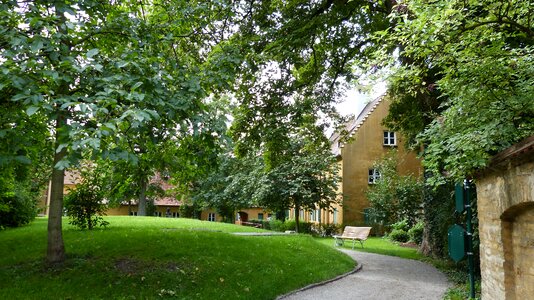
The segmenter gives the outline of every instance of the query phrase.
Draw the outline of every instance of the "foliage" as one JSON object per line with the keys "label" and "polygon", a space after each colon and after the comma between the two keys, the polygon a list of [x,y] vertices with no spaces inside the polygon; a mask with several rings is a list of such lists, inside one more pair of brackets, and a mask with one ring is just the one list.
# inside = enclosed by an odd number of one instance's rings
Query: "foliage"
{"label": "foliage", "polygon": [[395,223],[391,224],[391,228],[394,230],[397,230],[408,231],[410,227],[407,219],[404,219],[400,221]]}
{"label": "foliage", "polygon": [[425,225],[421,250],[425,255],[432,255],[438,257],[446,257],[447,253],[447,243],[448,245],[447,234],[448,228],[456,222],[455,216],[454,197],[454,184],[448,183],[450,184],[440,186],[436,188],[425,184],[424,193],[424,205],[423,220]]}
{"label": "foliage", "polygon": [[408,230],[409,240],[419,245],[421,244],[423,238],[424,224],[422,221],[420,221],[417,223]]}
{"label": "foliage", "polygon": [[326,224],[320,223],[313,223],[312,226],[312,231],[314,235],[316,235],[324,237],[330,236],[341,233],[343,227],[339,224],[330,223]]}
{"label": "foliage", "polygon": [[66,213],[69,218],[69,223],[81,229],[86,229],[91,230],[98,226],[106,227],[109,223],[103,219],[107,206],[104,202],[105,200],[104,177],[101,169],[90,166],[86,166],[80,170],[80,182],[65,196],[65,207]]}
{"label": "foliage", "polygon": [[[354,72],[353,64],[362,60],[372,51],[371,33],[387,28],[388,23],[387,16],[391,11],[392,1],[337,1],[323,0],[319,1],[293,0],[263,2],[249,1],[241,1],[236,8],[238,12],[248,12],[239,25],[238,35],[247,54],[244,58],[243,69],[239,77],[236,95],[239,102],[232,129],[237,141],[236,149],[240,156],[259,147],[265,149],[273,160],[285,160],[277,155],[285,148],[292,137],[285,133],[286,129],[298,127],[312,119],[322,132],[327,125],[324,116],[334,117],[333,100],[340,98],[346,88],[346,83],[361,75]],[[269,158],[267,165],[271,164]]]}
{"label": "foliage", "polygon": [[37,214],[36,202],[39,194],[31,191],[30,183],[27,179],[23,181],[15,181],[13,177],[8,177],[8,172],[1,172],[0,181],[0,229],[7,227],[17,227],[27,224],[33,220]]}
{"label": "foliage", "polygon": [[209,207],[213,208],[226,219],[233,220],[238,209],[249,207],[254,205],[253,196],[258,187],[257,183],[258,179],[262,174],[263,169],[260,160],[256,158],[244,158],[240,159],[233,156],[229,153],[221,153],[218,159],[218,167],[211,172],[204,178],[200,178],[195,182],[190,190],[191,199],[197,206],[205,208]]}
{"label": "foliage", "polygon": [[63,267],[45,269],[41,254],[45,245],[35,242],[46,238],[46,219],[39,218],[29,226],[3,231],[0,236],[0,293],[14,299],[27,298],[29,294],[39,294],[40,299],[72,298],[76,299],[101,298],[121,299],[131,297],[147,299],[157,299],[162,290],[175,292],[175,299],[229,299],[233,298],[254,299],[274,299],[278,296],[315,282],[323,281],[352,270],[355,264],[351,258],[331,248],[331,244],[323,245],[311,237],[302,235],[274,236],[267,238],[234,235],[230,232],[263,232],[258,229],[215,222],[207,222],[182,218],[125,217],[104,217],[114,225],[104,230],[96,229],[89,233],[77,230],[71,225],[65,225],[64,236],[66,244],[70,245],[68,258]]}
{"label": "foliage", "polygon": [[375,163],[375,167],[380,171],[380,180],[370,187],[366,194],[371,206],[371,214],[373,218],[386,225],[401,221],[406,220],[408,226],[414,225],[417,221],[419,217],[423,200],[422,191],[423,186],[420,180],[412,175],[401,176],[396,169],[398,162],[396,151],[393,150],[380,160]]}
{"label": "foliage", "polygon": [[532,98],[534,88],[530,81],[534,74],[534,24],[528,1],[435,1],[431,3],[427,1],[414,0],[400,3],[394,8],[391,17],[392,27],[377,34],[386,45],[384,51],[398,46],[400,65],[392,73],[397,101],[390,115],[390,123],[414,135],[419,131],[418,142],[425,146],[423,165],[433,176],[429,178],[433,185],[444,183],[444,175],[452,177],[457,181],[472,175],[476,170],[486,166],[491,156],[534,133],[534,102]]}
{"label": "foliage", "polygon": [[[61,232],[61,212],[63,205],[63,169],[77,164],[83,154],[113,160],[138,161],[136,153],[170,139],[177,139],[193,135],[212,135],[201,128],[208,128],[202,114],[207,97],[216,97],[231,86],[241,55],[238,47],[227,42],[231,32],[234,15],[228,11],[229,6],[225,2],[175,1],[151,1],[150,5],[136,1],[3,1],[0,5],[0,93],[28,116],[39,115],[39,136],[42,141],[52,131],[54,144],[50,149],[54,156],[52,175],[48,259],[51,263],[64,261],[64,249]],[[21,136],[26,126],[12,126],[6,129],[2,126],[2,135]],[[193,166],[184,170],[196,170]]]}
{"label": "foliage", "polygon": [[408,242],[409,238],[409,237],[408,233],[404,230],[400,229],[394,229],[388,234],[388,238],[394,241],[403,243]]}

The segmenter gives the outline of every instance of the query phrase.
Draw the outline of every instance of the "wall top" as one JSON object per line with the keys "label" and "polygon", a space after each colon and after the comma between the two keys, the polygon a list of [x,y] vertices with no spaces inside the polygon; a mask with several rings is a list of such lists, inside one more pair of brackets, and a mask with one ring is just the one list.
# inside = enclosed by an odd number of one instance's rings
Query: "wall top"
{"label": "wall top", "polygon": [[514,166],[529,162],[534,160],[534,135],[533,135],[514,145],[504,150],[493,157],[489,163],[487,168],[482,170],[478,173],[476,177],[482,177],[486,174],[498,170],[505,169],[511,166]]}

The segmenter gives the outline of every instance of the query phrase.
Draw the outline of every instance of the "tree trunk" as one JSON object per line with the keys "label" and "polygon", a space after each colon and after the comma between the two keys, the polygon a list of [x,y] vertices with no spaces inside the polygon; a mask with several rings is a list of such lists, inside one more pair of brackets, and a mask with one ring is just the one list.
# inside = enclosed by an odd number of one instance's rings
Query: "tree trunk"
{"label": "tree trunk", "polygon": [[300,216],[299,205],[297,201],[295,204],[295,219],[296,225],[295,229],[298,234],[300,230],[300,219],[299,221]]}
{"label": "tree trunk", "polygon": [[141,178],[139,184],[140,182],[140,189],[138,205],[138,216],[146,216],[146,195],[147,185],[147,181],[145,178]]}
{"label": "tree trunk", "polygon": [[[65,258],[65,250],[62,235],[62,224],[63,202],[64,178],[64,170],[60,170],[55,167],[57,163],[63,159],[66,155],[66,148],[63,148],[60,152],[55,152],[54,157],[51,181],[50,202],[49,210],[48,227],[47,263],[56,264],[64,262]],[[60,112],[56,120],[55,145],[55,149],[58,149],[61,144],[60,129],[66,122],[64,117]]]}

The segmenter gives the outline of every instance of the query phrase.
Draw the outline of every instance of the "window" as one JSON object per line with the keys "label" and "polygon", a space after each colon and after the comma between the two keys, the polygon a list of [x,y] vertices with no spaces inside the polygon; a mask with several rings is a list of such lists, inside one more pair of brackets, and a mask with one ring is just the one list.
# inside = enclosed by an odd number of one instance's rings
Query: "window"
{"label": "window", "polygon": [[155,211],[154,214],[154,216],[159,217],[163,216],[162,215],[162,213],[158,211]]}
{"label": "window", "polygon": [[376,169],[369,169],[368,176],[368,183],[371,184],[375,184],[380,178],[380,174],[378,170]]}
{"label": "window", "polygon": [[258,213],[258,220],[263,220],[264,214],[262,213]]}
{"label": "window", "polygon": [[179,218],[179,212],[172,212],[172,217],[175,218]]}
{"label": "window", "polygon": [[131,211],[130,214],[130,216],[137,216],[137,211]]}
{"label": "window", "polygon": [[215,213],[209,213],[208,216],[208,221],[215,222],[216,218],[216,217]]}
{"label": "window", "polygon": [[384,140],[383,144],[386,146],[395,146],[396,144],[396,136],[395,132],[385,131],[384,130],[383,142]]}
{"label": "window", "polygon": [[338,219],[338,209],[336,208],[334,208],[333,213],[333,222],[334,224],[338,224],[337,217]]}
{"label": "window", "polygon": [[321,209],[317,209],[316,212],[316,219],[315,221],[320,223],[321,221]]}

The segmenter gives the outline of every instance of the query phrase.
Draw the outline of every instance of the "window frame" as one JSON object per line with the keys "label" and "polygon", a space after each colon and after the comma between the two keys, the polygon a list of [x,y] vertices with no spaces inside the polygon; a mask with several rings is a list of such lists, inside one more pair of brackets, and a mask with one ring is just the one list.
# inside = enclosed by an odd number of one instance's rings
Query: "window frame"
{"label": "window frame", "polygon": [[[396,132],[392,131],[383,131],[383,145],[386,146],[392,147],[397,146],[397,137]],[[391,140],[393,140],[393,143],[391,143]]]}
{"label": "window frame", "polygon": [[216,213],[212,212],[210,212],[209,214],[208,212],[208,216],[207,220],[211,222],[215,222],[216,220]]}
{"label": "window frame", "polygon": [[376,184],[379,179],[380,181],[381,175],[378,169],[374,168],[370,168],[369,170],[368,168],[368,184]]}

